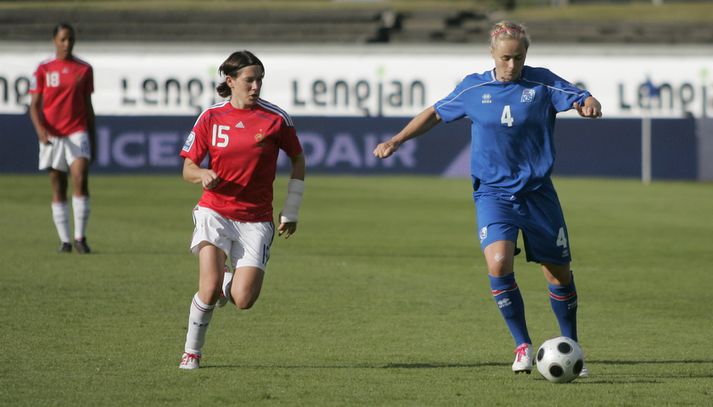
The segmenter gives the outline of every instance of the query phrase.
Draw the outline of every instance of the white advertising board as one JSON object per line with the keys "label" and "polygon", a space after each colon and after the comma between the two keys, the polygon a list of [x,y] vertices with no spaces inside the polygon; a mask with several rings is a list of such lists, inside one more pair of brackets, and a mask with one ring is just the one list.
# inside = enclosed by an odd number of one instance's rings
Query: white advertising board
{"label": "white advertising board", "polygon": [[[460,47],[318,47],[250,47],[267,67],[262,96],[296,116],[411,116],[448,94],[466,74],[490,70],[493,64],[486,47],[470,46]],[[713,58],[710,53],[666,52],[660,48],[653,52],[610,52],[597,48],[572,47],[573,52],[553,47],[540,49],[532,48],[527,60],[527,65],[547,67],[560,76],[589,90],[602,102],[605,117],[637,117],[650,108],[652,117],[713,117]],[[195,115],[219,99],[214,90],[220,79],[216,69],[232,50],[226,47],[139,45],[117,47],[110,44],[85,46],[78,45],[74,52],[93,66],[95,74],[95,92],[92,100],[98,115]],[[29,78],[39,62],[51,56],[51,43],[29,47],[0,45],[0,113],[24,113],[29,100],[27,93]],[[660,89],[660,95],[649,102],[644,90],[647,79]]]}

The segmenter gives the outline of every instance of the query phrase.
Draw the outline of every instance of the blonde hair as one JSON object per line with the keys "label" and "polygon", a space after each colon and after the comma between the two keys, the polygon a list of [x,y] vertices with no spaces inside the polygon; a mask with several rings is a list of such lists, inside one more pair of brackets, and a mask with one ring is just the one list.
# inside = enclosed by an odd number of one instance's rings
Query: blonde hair
{"label": "blonde hair", "polygon": [[506,39],[512,39],[521,40],[525,46],[526,51],[529,47],[530,43],[530,38],[526,31],[524,25],[505,20],[499,22],[494,25],[490,33],[490,44],[491,48],[495,48],[496,41]]}

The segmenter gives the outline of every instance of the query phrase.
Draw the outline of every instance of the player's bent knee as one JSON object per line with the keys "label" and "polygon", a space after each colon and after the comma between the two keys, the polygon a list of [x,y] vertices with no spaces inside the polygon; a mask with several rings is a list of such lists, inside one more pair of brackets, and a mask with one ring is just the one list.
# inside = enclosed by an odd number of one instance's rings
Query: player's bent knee
{"label": "player's bent knee", "polygon": [[253,297],[236,298],[235,302],[235,306],[241,310],[245,310],[249,309],[254,305],[257,300],[257,296]]}
{"label": "player's bent knee", "polygon": [[495,277],[502,277],[512,273],[513,269],[511,263],[503,262],[488,262],[487,266],[489,274]]}
{"label": "player's bent knee", "polygon": [[545,277],[550,284],[559,285],[568,285],[571,281],[571,269],[569,263],[565,264],[555,264],[543,263],[542,266]]}
{"label": "player's bent knee", "polygon": [[241,310],[245,310],[250,309],[254,305],[258,298],[260,293],[259,291],[255,292],[255,291],[248,289],[243,290],[235,290],[231,293],[235,306]]}

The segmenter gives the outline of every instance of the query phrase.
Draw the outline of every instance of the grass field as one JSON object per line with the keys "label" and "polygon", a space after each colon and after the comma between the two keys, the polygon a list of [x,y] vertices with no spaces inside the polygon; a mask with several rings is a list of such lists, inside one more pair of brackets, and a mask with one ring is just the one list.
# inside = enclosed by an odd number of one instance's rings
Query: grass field
{"label": "grass field", "polygon": [[[87,256],[54,254],[58,242],[50,218],[48,180],[43,176],[0,176],[0,327],[0,405],[6,406],[387,405],[407,406],[502,405],[593,405],[610,406],[713,405],[713,313],[713,184],[659,182],[647,187],[632,180],[556,179],[569,225],[580,303],[580,330],[591,378],[554,386],[537,375],[515,376],[510,371],[513,345],[490,294],[482,258],[477,246],[468,180],[423,177],[310,177],[298,233],[292,238],[275,242],[262,296],[254,308],[246,312],[225,308],[215,313],[204,351],[204,368],[189,373],[176,368],[183,346],[189,301],[197,286],[197,260],[186,251],[192,228],[191,211],[200,191],[177,176],[94,176],[89,242],[95,252]],[[531,336],[538,343],[559,333],[549,307],[545,282],[537,267],[519,258],[515,269],[526,302]],[[281,194],[286,183],[281,178],[275,185]]]}

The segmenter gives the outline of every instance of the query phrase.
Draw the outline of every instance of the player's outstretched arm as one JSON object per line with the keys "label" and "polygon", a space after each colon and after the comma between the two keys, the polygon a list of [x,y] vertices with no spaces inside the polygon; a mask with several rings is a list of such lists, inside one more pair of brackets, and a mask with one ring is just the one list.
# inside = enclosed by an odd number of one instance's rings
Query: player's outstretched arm
{"label": "player's outstretched arm", "polygon": [[388,157],[398,150],[401,144],[408,140],[419,136],[427,132],[441,121],[435,109],[431,106],[420,113],[416,116],[397,134],[387,141],[378,145],[373,152],[376,157],[384,159]]}
{"label": "player's outstretched arm", "polygon": [[182,175],[185,181],[192,183],[200,183],[204,189],[212,189],[220,182],[220,178],[218,176],[213,170],[201,168],[188,158],[184,158],[184,163]]}
{"label": "player's outstretched arm", "polygon": [[593,96],[589,96],[585,101],[583,105],[581,105],[578,103],[574,103],[573,106],[576,109],[580,116],[588,118],[598,118],[602,116],[601,105],[599,101],[595,98]]}

